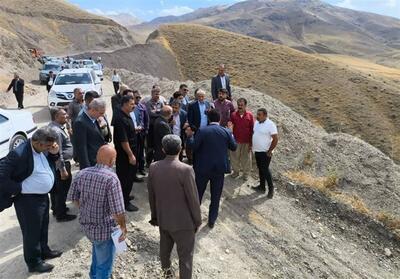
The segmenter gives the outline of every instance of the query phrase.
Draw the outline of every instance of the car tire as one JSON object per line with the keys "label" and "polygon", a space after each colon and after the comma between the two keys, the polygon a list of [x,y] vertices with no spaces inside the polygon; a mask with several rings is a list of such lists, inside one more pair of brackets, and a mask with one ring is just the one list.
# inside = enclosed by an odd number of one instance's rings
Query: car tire
{"label": "car tire", "polygon": [[10,151],[11,151],[17,147],[21,144],[27,141],[27,139],[24,135],[20,134],[17,134],[13,136],[10,142],[10,148],[9,146]]}

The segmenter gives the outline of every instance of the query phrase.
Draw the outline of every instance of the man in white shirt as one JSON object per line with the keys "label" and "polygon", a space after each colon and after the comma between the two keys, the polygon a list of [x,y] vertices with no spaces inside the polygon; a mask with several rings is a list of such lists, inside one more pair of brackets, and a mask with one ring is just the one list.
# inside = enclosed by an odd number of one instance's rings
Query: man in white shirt
{"label": "man in white shirt", "polygon": [[120,87],[121,79],[119,75],[116,70],[113,71],[112,80],[115,93],[115,94],[119,94],[118,93]]}
{"label": "man in white shirt", "polygon": [[57,143],[58,137],[57,132],[52,128],[48,127],[44,127],[39,129],[33,134],[32,138],[9,153],[5,159],[0,163],[0,178],[1,188],[11,185],[16,189],[13,200],[18,221],[20,225],[22,233],[24,259],[30,272],[50,272],[55,266],[44,262],[44,260],[58,257],[63,253],[49,249],[48,242],[49,208],[49,201],[48,194],[52,188],[55,180],[55,162],[58,156],[59,150]]}
{"label": "man in white shirt", "polygon": [[267,181],[268,187],[268,199],[273,197],[274,190],[272,178],[269,168],[273,152],[278,142],[278,134],[276,125],[268,117],[267,110],[264,108],[262,108],[257,110],[257,120],[254,126],[253,130],[252,147],[255,154],[256,161],[259,171],[260,185],[253,187],[253,189],[259,192],[264,193],[266,192],[265,181]]}

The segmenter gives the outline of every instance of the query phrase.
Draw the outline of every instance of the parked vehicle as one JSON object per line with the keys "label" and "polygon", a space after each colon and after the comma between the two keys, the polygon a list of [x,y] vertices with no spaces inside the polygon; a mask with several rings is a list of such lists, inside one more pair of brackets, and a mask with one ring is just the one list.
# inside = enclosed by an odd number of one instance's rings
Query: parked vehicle
{"label": "parked vehicle", "polygon": [[46,81],[49,75],[49,72],[52,71],[56,76],[61,70],[61,64],[52,62],[48,62],[44,64],[39,74],[39,79],[41,84],[45,84]]}
{"label": "parked vehicle", "polygon": [[94,64],[92,67],[92,68],[95,72],[98,77],[99,77],[102,82],[103,78],[103,72],[101,64]]}
{"label": "parked vehicle", "polygon": [[56,79],[48,95],[48,107],[64,107],[68,105],[72,100],[74,96],[73,91],[76,88],[81,88],[85,92],[94,90],[100,95],[102,95],[102,89],[101,82],[100,78],[96,75],[95,71],[90,68],[81,68],[77,69],[66,69],[57,75]]}
{"label": "parked vehicle", "polygon": [[10,151],[18,146],[30,138],[33,133],[37,128],[36,124],[34,122],[33,117],[31,112],[24,110],[12,110],[0,109],[0,159],[4,158]]}

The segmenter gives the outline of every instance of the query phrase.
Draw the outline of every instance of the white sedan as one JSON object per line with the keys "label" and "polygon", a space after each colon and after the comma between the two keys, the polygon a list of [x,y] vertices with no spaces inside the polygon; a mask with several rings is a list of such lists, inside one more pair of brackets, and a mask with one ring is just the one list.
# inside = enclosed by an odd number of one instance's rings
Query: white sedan
{"label": "white sedan", "polygon": [[24,110],[12,110],[0,109],[0,159],[4,158],[10,151],[26,141],[30,138],[33,133],[37,128],[33,120],[33,117],[31,112]]}

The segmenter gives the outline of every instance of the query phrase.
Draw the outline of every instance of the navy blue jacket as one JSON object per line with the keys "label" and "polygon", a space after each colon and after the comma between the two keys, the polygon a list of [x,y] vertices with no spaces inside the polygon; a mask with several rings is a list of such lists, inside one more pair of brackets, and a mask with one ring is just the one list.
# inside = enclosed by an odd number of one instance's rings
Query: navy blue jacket
{"label": "navy blue jacket", "polygon": [[[12,206],[13,200],[13,196],[20,194],[22,187],[22,182],[33,173],[33,157],[31,144],[31,140],[26,141],[28,142],[22,144],[12,151],[4,158],[0,162],[0,211]],[[58,158],[58,155],[48,154],[47,157],[49,164],[55,176],[55,163]]]}
{"label": "navy blue jacket", "polygon": [[[197,129],[200,127],[201,119],[199,103],[198,101],[194,101],[188,105],[187,116],[189,124],[192,128],[193,126]],[[207,101],[204,101],[206,106],[206,112],[212,108],[211,103]]]}
{"label": "navy blue jacket", "polygon": [[182,139],[185,137],[185,131],[183,129],[184,126],[187,121],[187,112],[185,110],[181,109],[179,113],[180,122],[181,134],[182,135],[180,135]]}
{"label": "navy blue jacket", "polygon": [[228,150],[235,151],[237,147],[237,144],[230,130],[214,123],[208,126],[200,129],[196,133],[194,137],[188,138],[187,145],[194,151],[194,169],[197,174],[209,174],[213,173],[218,174],[222,174],[229,170],[227,157],[228,155]]}

